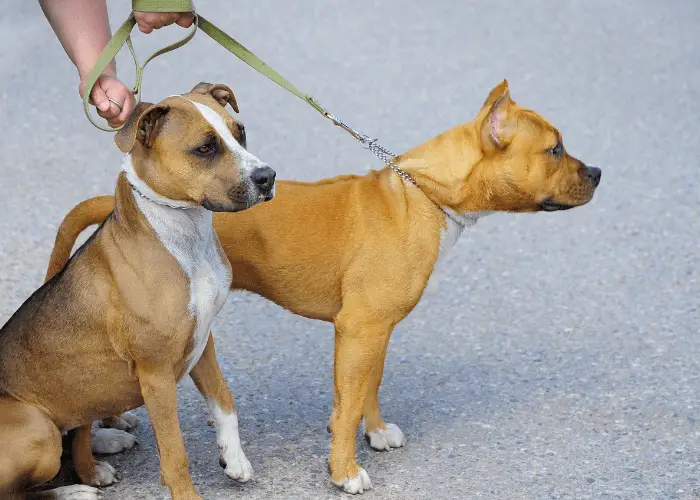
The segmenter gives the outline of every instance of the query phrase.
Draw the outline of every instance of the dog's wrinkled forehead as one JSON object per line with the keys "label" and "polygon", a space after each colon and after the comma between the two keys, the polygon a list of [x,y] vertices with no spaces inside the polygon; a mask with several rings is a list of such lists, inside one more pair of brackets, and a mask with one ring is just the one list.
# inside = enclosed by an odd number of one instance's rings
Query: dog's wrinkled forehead
{"label": "dog's wrinkled forehead", "polygon": [[212,97],[199,94],[173,95],[163,101],[163,103],[167,104],[173,109],[178,109],[186,112],[192,119],[192,125],[200,126],[211,130],[217,134],[230,151],[236,153],[243,149],[231,132],[231,126],[234,121],[233,117]]}

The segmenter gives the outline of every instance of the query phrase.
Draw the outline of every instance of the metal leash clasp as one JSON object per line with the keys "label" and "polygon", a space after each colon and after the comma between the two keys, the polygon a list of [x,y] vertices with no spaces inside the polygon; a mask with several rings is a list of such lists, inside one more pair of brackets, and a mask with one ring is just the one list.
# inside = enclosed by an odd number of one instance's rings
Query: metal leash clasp
{"label": "metal leash clasp", "polygon": [[338,118],[336,117],[330,112],[326,112],[326,117],[332,121],[336,126],[338,126],[350,134],[356,139],[360,142],[365,149],[369,149],[371,143],[377,140],[373,139],[366,135],[361,133],[348,125]]}

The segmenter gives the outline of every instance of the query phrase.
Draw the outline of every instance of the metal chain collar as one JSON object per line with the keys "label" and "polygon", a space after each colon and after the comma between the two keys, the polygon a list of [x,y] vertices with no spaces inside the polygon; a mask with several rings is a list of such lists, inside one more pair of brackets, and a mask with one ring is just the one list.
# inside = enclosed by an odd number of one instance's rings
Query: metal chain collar
{"label": "metal chain collar", "polygon": [[345,123],[330,113],[325,113],[327,118],[331,120],[336,125],[340,127],[349,133],[358,140],[363,147],[371,152],[394,171],[405,181],[419,189],[426,197],[430,201],[441,211],[445,214],[445,216],[459,226],[463,228],[465,224],[447,211],[433,200],[428,195],[412,177],[395,163],[396,155],[378,143],[378,139],[362,134]]}

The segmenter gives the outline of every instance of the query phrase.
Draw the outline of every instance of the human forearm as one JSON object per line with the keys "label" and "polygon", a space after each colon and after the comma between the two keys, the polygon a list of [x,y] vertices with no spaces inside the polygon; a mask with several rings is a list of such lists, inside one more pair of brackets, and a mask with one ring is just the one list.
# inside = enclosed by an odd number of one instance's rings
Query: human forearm
{"label": "human forearm", "polygon": [[[39,0],[42,9],[67,54],[77,69],[82,81],[86,78],[101,52],[110,39],[111,35],[106,4],[106,0]],[[115,77],[116,67],[113,62],[104,72]]]}

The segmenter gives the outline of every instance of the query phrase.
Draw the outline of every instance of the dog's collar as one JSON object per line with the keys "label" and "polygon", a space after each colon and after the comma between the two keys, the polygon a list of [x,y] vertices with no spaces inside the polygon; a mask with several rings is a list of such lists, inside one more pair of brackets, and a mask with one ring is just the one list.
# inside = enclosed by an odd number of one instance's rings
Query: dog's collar
{"label": "dog's collar", "polygon": [[148,196],[143,193],[133,184],[127,179],[127,181],[132,189],[134,193],[148,201],[158,205],[163,206],[174,209],[185,210],[193,208],[197,208],[197,206],[182,206],[170,204],[164,201],[154,199]]}
{"label": "dog's collar", "polygon": [[402,169],[392,160],[386,161],[385,159],[385,163],[406,182],[412,185],[422,192],[428,200],[434,204],[445,216],[445,218],[451,221],[463,230],[468,224],[467,222],[461,220],[448,209],[444,208],[434,201],[409,174]]}

